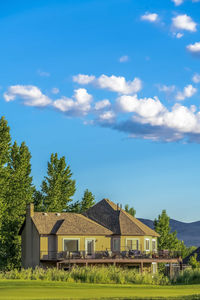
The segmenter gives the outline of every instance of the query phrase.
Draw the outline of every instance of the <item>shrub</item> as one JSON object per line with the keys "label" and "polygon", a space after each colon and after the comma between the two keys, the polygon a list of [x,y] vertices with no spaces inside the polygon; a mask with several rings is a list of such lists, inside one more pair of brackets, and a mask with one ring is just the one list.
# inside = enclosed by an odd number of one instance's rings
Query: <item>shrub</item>
{"label": "shrub", "polygon": [[117,267],[112,266],[106,267],[105,266],[99,267],[94,266],[92,267],[73,267],[70,271],[58,270],[54,268],[44,269],[40,268],[30,269],[23,269],[19,271],[15,269],[9,272],[0,273],[0,279],[8,279],[35,280],[58,281],[68,282],[95,283],[108,284],[112,283],[121,284],[141,284],[160,285],[164,285],[169,284],[169,279],[162,274],[158,273],[154,275],[147,273],[140,274],[137,270],[133,269],[124,269]]}
{"label": "shrub", "polygon": [[179,274],[179,275],[174,278],[172,282],[174,283],[181,284],[200,284],[200,269],[196,269],[198,268],[194,269],[186,269]]}

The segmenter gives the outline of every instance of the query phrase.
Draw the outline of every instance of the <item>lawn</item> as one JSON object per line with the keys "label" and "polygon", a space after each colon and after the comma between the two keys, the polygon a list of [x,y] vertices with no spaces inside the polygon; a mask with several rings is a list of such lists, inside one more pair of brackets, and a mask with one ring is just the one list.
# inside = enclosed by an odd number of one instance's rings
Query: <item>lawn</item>
{"label": "lawn", "polygon": [[33,281],[9,280],[0,280],[0,299],[4,300],[27,299],[31,300],[36,299],[50,299],[54,300],[75,299],[98,299],[102,298],[107,299],[111,298],[120,299],[138,299],[159,299],[159,297],[172,297],[172,299],[179,296],[181,300],[185,295],[187,300],[189,295],[199,295],[198,297],[190,299],[200,299],[200,290],[200,285],[174,286],[166,286],[130,285],[119,285],[97,284],[87,284],[55,282]]}

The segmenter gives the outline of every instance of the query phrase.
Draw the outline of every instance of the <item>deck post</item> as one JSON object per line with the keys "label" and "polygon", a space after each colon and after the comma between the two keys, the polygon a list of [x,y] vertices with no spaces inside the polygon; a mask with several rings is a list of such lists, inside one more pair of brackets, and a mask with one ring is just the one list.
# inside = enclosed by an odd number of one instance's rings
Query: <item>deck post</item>
{"label": "deck post", "polygon": [[56,268],[59,269],[59,262],[56,263]]}
{"label": "deck post", "polygon": [[170,280],[173,276],[173,272],[172,263],[169,264],[170,270],[169,269],[170,273],[169,276],[170,274]]}
{"label": "deck post", "polygon": [[142,275],[143,272],[143,262],[141,262],[141,268],[140,269]]}

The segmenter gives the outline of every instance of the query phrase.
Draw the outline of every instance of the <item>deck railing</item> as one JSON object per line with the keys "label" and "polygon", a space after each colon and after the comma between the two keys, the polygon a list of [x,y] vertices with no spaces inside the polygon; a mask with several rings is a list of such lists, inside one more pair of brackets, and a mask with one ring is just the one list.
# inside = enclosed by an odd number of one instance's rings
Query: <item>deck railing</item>
{"label": "deck railing", "polygon": [[85,251],[62,251],[58,252],[54,251],[41,251],[40,254],[40,260],[55,261],[65,260],[76,259],[129,259],[156,259],[166,259],[179,258],[182,256],[180,251],[172,251],[166,250],[156,251],[150,252],[152,251],[146,251],[132,250],[116,252],[116,251],[107,250],[105,251],[96,251],[92,253],[88,253]]}

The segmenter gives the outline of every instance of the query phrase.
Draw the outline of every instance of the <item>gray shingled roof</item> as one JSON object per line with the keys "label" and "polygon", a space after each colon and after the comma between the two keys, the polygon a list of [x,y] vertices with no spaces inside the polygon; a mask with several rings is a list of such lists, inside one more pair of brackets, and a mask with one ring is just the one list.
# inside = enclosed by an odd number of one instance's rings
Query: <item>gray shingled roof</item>
{"label": "gray shingled roof", "polygon": [[55,234],[78,235],[109,235],[114,234],[110,230],[91,220],[80,214],[72,213],[60,213],[60,214],[48,212],[45,214],[41,212],[35,212],[32,219],[37,229],[40,234]]}
{"label": "gray shingled roof", "polygon": [[108,199],[104,199],[99,202],[84,213],[84,215],[111,230],[114,234],[123,235],[129,235],[148,236],[152,236],[157,237],[160,235],[143,223],[126,212]]}

